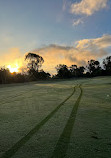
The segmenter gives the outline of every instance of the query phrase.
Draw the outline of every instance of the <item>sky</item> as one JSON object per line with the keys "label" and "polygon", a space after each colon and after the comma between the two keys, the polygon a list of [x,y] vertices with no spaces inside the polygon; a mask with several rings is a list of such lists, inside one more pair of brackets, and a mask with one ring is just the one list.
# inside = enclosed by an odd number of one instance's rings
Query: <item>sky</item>
{"label": "sky", "polygon": [[111,55],[111,0],[18,0],[0,0],[0,65],[18,65],[22,66],[24,62],[24,58],[25,54],[29,52],[33,52],[41,55],[44,59],[43,70],[53,73],[55,72],[55,66],[58,64],[65,64],[69,66],[73,64],[86,65],[87,61],[91,59],[100,60],[109,55]]}

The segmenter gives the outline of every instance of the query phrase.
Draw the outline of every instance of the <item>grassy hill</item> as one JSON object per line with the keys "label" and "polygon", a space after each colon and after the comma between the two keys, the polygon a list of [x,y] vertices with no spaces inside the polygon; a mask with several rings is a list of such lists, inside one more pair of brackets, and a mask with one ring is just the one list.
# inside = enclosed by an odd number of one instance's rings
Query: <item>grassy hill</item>
{"label": "grassy hill", "polygon": [[62,157],[69,158],[111,158],[111,77],[98,77],[91,79],[68,80],[53,82],[48,82],[24,84],[14,85],[2,87],[0,90],[0,158],[11,158],[9,157],[18,158],[64,158]]}

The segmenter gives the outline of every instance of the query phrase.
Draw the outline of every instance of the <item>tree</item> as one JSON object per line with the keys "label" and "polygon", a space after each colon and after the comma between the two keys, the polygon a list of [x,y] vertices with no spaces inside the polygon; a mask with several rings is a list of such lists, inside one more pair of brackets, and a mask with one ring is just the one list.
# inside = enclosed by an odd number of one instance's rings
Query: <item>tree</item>
{"label": "tree", "polygon": [[77,77],[77,65],[71,65],[70,68],[71,76],[73,77]]}
{"label": "tree", "polygon": [[99,61],[91,60],[89,62],[88,60],[88,65],[86,66],[88,71],[89,72],[91,76],[99,76],[101,72],[101,69]]}
{"label": "tree", "polygon": [[36,54],[32,53],[28,53],[25,57],[25,59],[28,63],[27,64],[28,72],[32,80],[36,80],[38,77],[39,68],[41,67],[44,61],[44,59],[40,56]]}
{"label": "tree", "polygon": [[85,68],[82,66],[78,68],[77,65],[71,65],[70,69],[71,75],[71,77],[82,77],[84,72]]}
{"label": "tree", "polygon": [[31,72],[36,71],[38,72],[40,67],[41,67],[44,61],[44,59],[40,56],[36,54],[32,53],[28,53],[25,57],[25,60],[28,62],[27,67],[29,69],[29,73],[31,70]]}
{"label": "tree", "polygon": [[78,69],[78,76],[80,77],[84,76],[84,72],[85,70],[84,66],[80,66]]}
{"label": "tree", "polygon": [[50,74],[45,72],[42,70],[38,73],[39,75],[38,76],[40,80],[44,80],[49,79],[51,75]]}
{"label": "tree", "polygon": [[11,76],[10,73],[9,69],[7,68],[4,67],[6,66],[0,68],[0,83],[5,84],[5,83],[9,83],[10,77]]}
{"label": "tree", "polygon": [[70,76],[70,71],[68,69],[67,65],[61,64],[59,64],[59,66],[58,64],[56,68],[57,72],[57,76],[60,78],[69,78]]}
{"label": "tree", "polygon": [[106,57],[103,61],[103,66],[105,70],[107,75],[111,75],[111,56]]}

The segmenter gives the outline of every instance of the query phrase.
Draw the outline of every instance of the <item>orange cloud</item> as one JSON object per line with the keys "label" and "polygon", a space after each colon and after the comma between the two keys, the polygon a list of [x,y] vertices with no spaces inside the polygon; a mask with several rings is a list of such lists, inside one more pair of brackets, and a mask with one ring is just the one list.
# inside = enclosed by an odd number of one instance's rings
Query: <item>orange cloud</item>
{"label": "orange cloud", "polygon": [[109,47],[111,47],[111,35],[103,35],[103,36],[98,38],[92,39],[84,39],[76,42],[77,44],[77,46],[76,47],[80,49],[81,47],[81,49],[85,49],[92,48],[101,49]]}
{"label": "orange cloud", "polygon": [[3,66],[8,67],[10,65],[12,68],[17,67],[18,67],[18,69],[22,67],[23,66],[24,58],[19,49],[20,48],[12,48],[10,49],[2,55],[1,54],[0,61],[0,66]]}
{"label": "orange cloud", "polygon": [[92,51],[94,50],[82,49],[78,47],[63,46],[57,45],[48,45],[50,46],[42,47],[44,48],[34,50],[33,52],[38,54],[42,56],[43,57],[45,61],[43,65],[43,69],[46,71],[48,71],[52,73],[56,72],[55,71],[55,67],[59,64],[66,64],[68,66],[76,64],[79,66],[82,65],[86,65],[88,61],[88,60],[93,59],[97,59],[101,57],[102,57],[107,54],[107,52],[103,50],[99,50],[95,52]]}
{"label": "orange cloud", "polygon": [[[54,45],[54,44],[37,49],[32,51],[32,52],[37,54],[43,57],[45,62],[43,64],[42,69],[44,69],[44,71],[52,73],[56,73],[55,67],[59,64],[65,64],[68,66],[74,65],[75,64],[79,66],[83,65],[85,66],[89,60],[93,59],[97,59],[97,60],[107,55],[106,47],[107,48],[111,46],[111,35],[105,35],[101,37],[93,39],[85,39],[78,41],[77,41],[75,46],[68,46]],[[13,48],[8,51],[8,52],[1,56],[0,65],[5,66],[11,65],[11,66],[13,69],[15,65],[19,66],[19,72],[21,68],[26,68],[26,65],[24,61],[24,56],[20,51],[18,48]]]}

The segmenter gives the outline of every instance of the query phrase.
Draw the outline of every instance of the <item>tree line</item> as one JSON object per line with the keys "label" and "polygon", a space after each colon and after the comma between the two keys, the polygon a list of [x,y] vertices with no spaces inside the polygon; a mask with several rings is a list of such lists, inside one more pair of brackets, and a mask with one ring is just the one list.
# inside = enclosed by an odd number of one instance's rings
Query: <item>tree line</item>
{"label": "tree line", "polygon": [[81,77],[89,77],[104,76],[110,76],[111,74],[111,56],[109,56],[104,59],[103,60],[102,65],[100,65],[100,62],[96,60],[91,59],[87,64],[86,67],[82,66],[78,67],[77,65],[72,65],[69,67],[66,65],[60,65],[62,64],[57,65],[56,70],[57,70],[57,74],[56,77],[63,78]]}
{"label": "tree line", "polygon": [[0,69],[0,84],[11,83],[18,83],[41,80],[58,79],[76,78],[83,77],[88,77],[105,76],[110,76],[111,74],[111,56],[109,56],[104,59],[103,60],[102,65],[100,65],[100,62],[96,60],[91,59],[84,68],[84,66],[77,67],[79,66],[75,65],[71,65],[69,68],[67,65],[61,64],[57,65],[56,68],[57,74],[52,76],[48,73],[44,71],[41,67],[44,62],[44,61],[43,57],[33,53],[29,53],[25,56],[25,60],[27,63],[27,67],[25,72],[15,73],[17,72],[11,73],[10,70],[8,68],[2,67]]}

